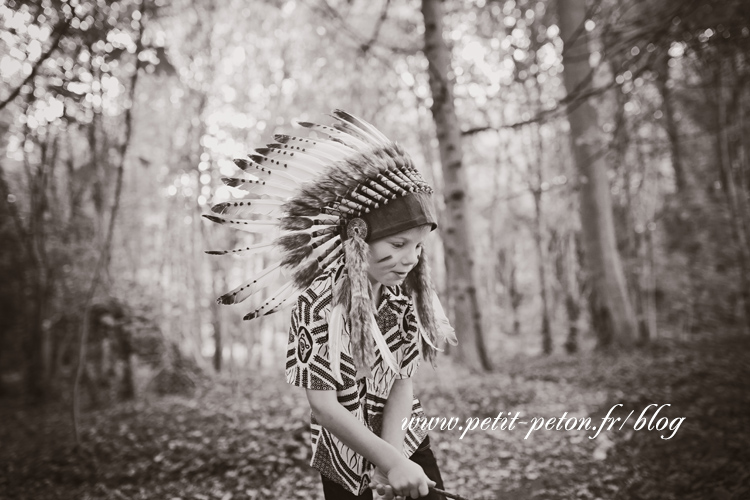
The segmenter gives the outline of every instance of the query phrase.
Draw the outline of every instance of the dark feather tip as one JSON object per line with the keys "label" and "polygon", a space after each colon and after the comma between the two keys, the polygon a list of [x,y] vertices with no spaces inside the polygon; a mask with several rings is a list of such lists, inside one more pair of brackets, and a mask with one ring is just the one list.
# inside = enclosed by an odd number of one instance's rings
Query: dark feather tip
{"label": "dark feather tip", "polygon": [[251,165],[249,161],[250,160],[248,160],[244,158],[235,158],[234,161],[235,165],[240,168],[240,169],[245,170]]}
{"label": "dark feather tip", "polygon": [[254,161],[256,163],[260,163],[267,159],[265,157],[258,154],[251,154],[249,155],[248,155],[250,159]]}
{"label": "dark feather tip", "polygon": [[354,117],[349,113],[343,110],[339,109],[335,109],[333,112],[334,117],[341,118],[339,119],[343,119],[346,121],[351,121]]}
{"label": "dark feather tip", "polygon": [[277,134],[275,136],[274,134],[274,139],[280,143],[285,144],[290,141],[290,136],[287,135]]}
{"label": "dark feather tip", "polygon": [[[258,154],[263,156],[267,156],[265,155],[270,152],[270,151],[269,147],[263,147],[259,148],[256,148],[255,151]],[[252,154],[251,157],[253,156]]]}
{"label": "dark feather tip", "polygon": [[222,214],[224,213],[226,209],[230,204],[229,202],[224,202],[215,205],[211,207],[211,211],[215,213]]}
{"label": "dark feather tip", "polygon": [[217,298],[217,303],[221,305],[230,305],[235,303],[233,295],[229,294]]}
{"label": "dark feather tip", "polygon": [[204,253],[211,255],[223,255],[227,253],[227,251],[218,251],[208,250]]}
{"label": "dark feather tip", "polygon": [[261,310],[257,310],[246,314],[243,318],[243,320],[249,321],[260,317],[264,315],[262,313],[261,315]]}
{"label": "dark feather tip", "polygon": [[222,181],[228,186],[232,187],[236,187],[242,185],[243,183],[241,179],[235,178],[225,177],[221,177]]}
{"label": "dark feather tip", "polygon": [[202,214],[203,217],[211,221],[216,223],[220,223],[220,224],[224,222],[224,220],[218,217],[208,214]]}

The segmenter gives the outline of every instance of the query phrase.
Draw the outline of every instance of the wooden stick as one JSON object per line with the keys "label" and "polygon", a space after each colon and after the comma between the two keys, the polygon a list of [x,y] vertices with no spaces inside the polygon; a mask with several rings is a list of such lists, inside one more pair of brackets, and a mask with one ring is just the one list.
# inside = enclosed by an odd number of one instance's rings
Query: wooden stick
{"label": "wooden stick", "polygon": [[456,494],[445,491],[435,487],[431,487],[430,489],[439,494],[441,494],[448,498],[450,498],[456,500],[470,500],[466,498]]}

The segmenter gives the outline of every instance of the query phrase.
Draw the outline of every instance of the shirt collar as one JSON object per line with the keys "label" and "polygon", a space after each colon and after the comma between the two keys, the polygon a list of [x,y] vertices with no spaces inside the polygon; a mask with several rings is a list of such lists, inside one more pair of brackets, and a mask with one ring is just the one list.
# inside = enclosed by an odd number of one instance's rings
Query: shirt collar
{"label": "shirt collar", "polygon": [[382,286],[382,296],[390,302],[395,303],[401,303],[408,302],[408,298],[405,293],[403,293],[401,286],[396,285],[392,287],[388,286]]}

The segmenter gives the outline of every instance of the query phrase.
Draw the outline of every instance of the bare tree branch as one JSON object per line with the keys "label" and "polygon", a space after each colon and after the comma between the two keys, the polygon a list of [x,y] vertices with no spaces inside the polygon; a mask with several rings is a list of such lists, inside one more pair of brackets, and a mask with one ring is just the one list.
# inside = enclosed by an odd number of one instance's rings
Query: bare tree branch
{"label": "bare tree branch", "polygon": [[57,48],[61,39],[67,31],[72,21],[76,16],[74,16],[69,19],[62,20],[56,25],[53,31],[57,33],[50,46],[46,52],[36,61],[30,73],[18,87],[16,87],[4,101],[0,102],[0,110],[2,110],[20,94],[22,88],[31,81],[33,80],[42,64],[46,61]]}
{"label": "bare tree branch", "polygon": [[362,44],[361,49],[363,52],[367,52],[370,48],[377,40],[381,29],[383,24],[387,17],[388,10],[391,0],[386,0],[383,6],[380,17],[377,21],[372,34],[369,40]]}
{"label": "bare tree branch", "polygon": [[[325,0],[320,0],[322,6],[311,0],[308,4],[311,9],[330,19],[338,24],[336,31],[346,35],[361,49],[366,52],[373,47],[377,47],[382,48],[396,54],[403,54],[410,55],[419,52],[420,48],[414,47],[415,48],[393,46],[380,43],[375,43],[382,21],[379,21],[373,36],[369,41],[363,40],[359,33],[351,27],[338,11]],[[388,1],[380,18],[384,20],[387,15],[386,11],[389,3]]]}

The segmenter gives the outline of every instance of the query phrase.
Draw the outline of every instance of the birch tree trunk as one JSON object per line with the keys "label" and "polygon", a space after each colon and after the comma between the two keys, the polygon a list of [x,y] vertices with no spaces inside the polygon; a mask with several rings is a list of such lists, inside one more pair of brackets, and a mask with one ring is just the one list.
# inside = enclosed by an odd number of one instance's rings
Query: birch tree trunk
{"label": "birch tree trunk", "polygon": [[[633,310],[627,291],[622,264],[616,245],[610,188],[603,151],[606,146],[598,125],[596,109],[589,101],[572,102],[567,108],[571,144],[580,179],[580,206],[586,270],[591,282],[590,304],[592,315],[592,324],[598,336],[599,347],[606,349],[613,345],[625,347],[634,343],[637,337],[637,328]],[[565,87],[568,94],[577,93],[589,85],[590,73],[586,32],[583,28],[585,17],[585,0],[558,0],[558,8],[561,36],[566,42],[563,53]]]}
{"label": "birch tree trunk", "polygon": [[490,370],[490,363],[486,352],[482,329],[481,313],[478,302],[472,250],[471,222],[468,216],[467,187],[467,177],[462,162],[461,132],[454,107],[452,85],[447,76],[451,68],[449,50],[443,38],[442,6],[440,0],[423,0],[422,9],[425,25],[425,41],[424,52],[429,64],[429,80],[433,102],[431,108],[436,128],[444,182],[445,212],[445,223],[442,233],[445,247],[448,290],[453,307],[454,325],[459,342],[458,355],[462,362],[471,367]]}

